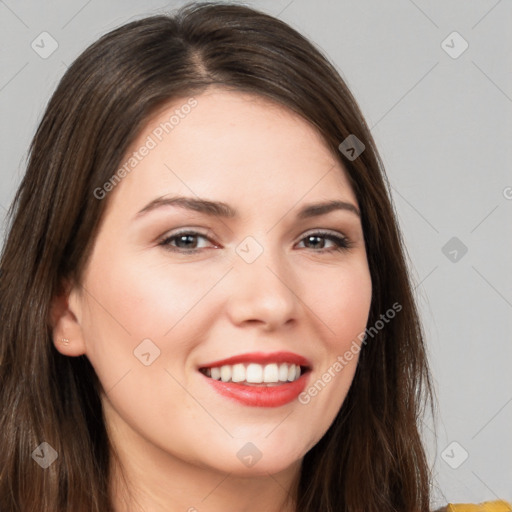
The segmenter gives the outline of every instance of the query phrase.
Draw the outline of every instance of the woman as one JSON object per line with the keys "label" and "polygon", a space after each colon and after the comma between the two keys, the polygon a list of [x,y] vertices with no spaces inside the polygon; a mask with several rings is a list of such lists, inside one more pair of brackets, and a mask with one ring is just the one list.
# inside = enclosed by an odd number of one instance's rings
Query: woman
{"label": "woman", "polygon": [[10,228],[2,256],[0,366],[2,389],[0,505],[1,511],[208,511],[227,510],[304,511],[429,511],[430,476],[418,429],[419,418],[432,393],[421,329],[385,177],[372,137],[352,95],[333,67],[306,39],[277,19],[240,5],[188,5],[173,17],[157,16],[130,23],[102,37],[79,57],[64,76],[50,102],[33,141],[28,169],[13,203]]}

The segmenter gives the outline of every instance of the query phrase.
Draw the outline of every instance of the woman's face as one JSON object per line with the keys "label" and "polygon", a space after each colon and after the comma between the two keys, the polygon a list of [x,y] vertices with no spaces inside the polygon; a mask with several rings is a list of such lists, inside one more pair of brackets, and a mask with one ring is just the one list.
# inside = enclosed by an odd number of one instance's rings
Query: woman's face
{"label": "woman's face", "polygon": [[[98,375],[104,391],[102,396],[107,424],[119,448],[141,461],[148,456],[163,463],[180,461],[226,473],[263,475],[292,467],[322,437],[339,411],[353,378],[357,363],[354,341],[365,330],[371,299],[371,283],[357,201],[341,166],[312,127],[295,114],[258,97],[213,88],[191,100],[178,100],[151,119],[124,159],[129,171],[105,198],[109,203],[81,284],[71,291],[69,304],[80,330],[71,343],[81,346]],[[339,202],[337,208],[311,207],[335,201]],[[342,356],[352,349],[352,360]]]}

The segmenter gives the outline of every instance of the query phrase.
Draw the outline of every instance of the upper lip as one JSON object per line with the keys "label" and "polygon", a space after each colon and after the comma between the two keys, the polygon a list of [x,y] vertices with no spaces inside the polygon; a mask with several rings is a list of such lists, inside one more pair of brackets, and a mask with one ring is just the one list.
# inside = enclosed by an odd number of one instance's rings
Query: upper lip
{"label": "upper lip", "polygon": [[311,368],[311,364],[305,357],[291,352],[283,351],[269,353],[257,352],[240,354],[228,358],[207,363],[200,365],[200,368],[208,368],[219,367],[225,365],[232,365],[240,363],[255,363],[263,365],[274,363],[289,363],[298,365],[307,368]]}

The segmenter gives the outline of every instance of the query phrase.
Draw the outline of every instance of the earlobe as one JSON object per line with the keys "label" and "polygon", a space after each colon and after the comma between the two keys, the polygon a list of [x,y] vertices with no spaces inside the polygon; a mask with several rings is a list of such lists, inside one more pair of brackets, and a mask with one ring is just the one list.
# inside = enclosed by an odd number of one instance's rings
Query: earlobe
{"label": "earlobe", "polygon": [[82,355],[86,353],[86,347],[82,329],[79,321],[70,306],[70,293],[64,292],[52,298],[50,313],[50,323],[53,341],[55,347],[61,354],[72,357]]}

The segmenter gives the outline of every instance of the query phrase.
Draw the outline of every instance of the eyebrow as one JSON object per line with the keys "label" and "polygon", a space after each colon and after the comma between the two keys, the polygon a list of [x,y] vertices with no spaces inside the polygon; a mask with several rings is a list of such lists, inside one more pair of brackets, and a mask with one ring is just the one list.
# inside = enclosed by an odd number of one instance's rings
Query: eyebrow
{"label": "eyebrow", "polygon": [[[236,218],[238,214],[237,210],[233,208],[224,202],[212,201],[200,198],[182,196],[164,197],[155,198],[150,202],[135,215],[137,219],[149,212],[165,206],[173,206],[195,211],[214,217],[229,218]],[[331,200],[322,202],[305,205],[298,213],[297,218],[301,220],[323,215],[338,210],[347,211],[351,212],[360,217],[360,211],[354,204],[340,200]]]}

